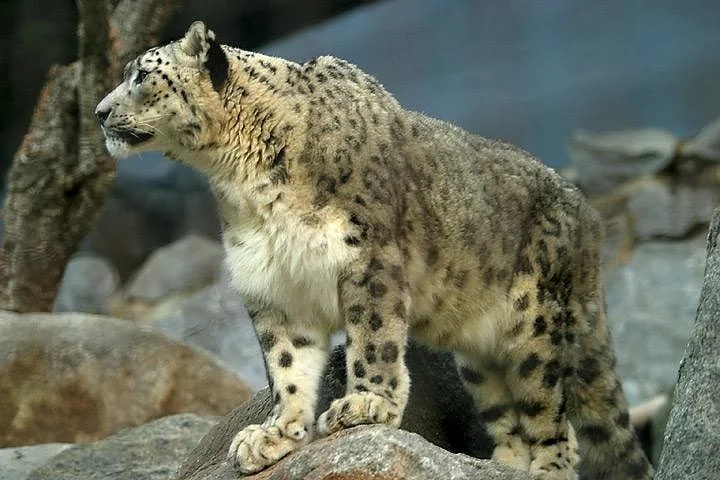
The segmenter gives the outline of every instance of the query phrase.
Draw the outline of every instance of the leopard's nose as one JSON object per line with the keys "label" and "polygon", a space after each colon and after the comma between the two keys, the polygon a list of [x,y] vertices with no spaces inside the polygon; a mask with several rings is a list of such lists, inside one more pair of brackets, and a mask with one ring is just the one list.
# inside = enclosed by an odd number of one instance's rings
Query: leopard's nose
{"label": "leopard's nose", "polygon": [[110,114],[111,113],[111,109],[109,108],[105,109],[101,109],[99,105],[95,110],[95,114],[101,125],[103,125],[106,120]]}

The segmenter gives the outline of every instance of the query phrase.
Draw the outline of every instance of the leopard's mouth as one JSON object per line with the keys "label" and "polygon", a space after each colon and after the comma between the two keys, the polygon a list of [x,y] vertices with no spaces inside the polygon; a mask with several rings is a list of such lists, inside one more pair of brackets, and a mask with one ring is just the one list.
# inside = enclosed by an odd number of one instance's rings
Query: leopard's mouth
{"label": "leopard's mouth", "polygon": [[105,129],[105,136],[119,140],[131,146],[134,146],[153,138],[154,134],[149,132],[142,131],[123,128],[125,129]]}

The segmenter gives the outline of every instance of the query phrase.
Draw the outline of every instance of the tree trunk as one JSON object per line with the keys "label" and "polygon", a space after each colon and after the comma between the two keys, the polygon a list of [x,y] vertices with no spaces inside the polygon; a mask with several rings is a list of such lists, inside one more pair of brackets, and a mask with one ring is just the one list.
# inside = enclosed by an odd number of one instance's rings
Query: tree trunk
{"label": "tree trunk", "polygon": [[89,231],[99,214],[115,175],[115,164],[105,150],[102,135],[94,117],[94,107],[116,79],[125,63],[158,40],[159,35],[176,6],[176,0],[121,0],[110,17],[110,3],[106,0],[78,0],[80,22],[78,30],[79,44],[79,60],[71,65],[51,68],[48,80],[38,99],[28,132],[16,154],[9,175],[8,189],[3,215],[5,224],[3,242],[0,248],[0,309],[22,312],[51,311],[67,261]]}

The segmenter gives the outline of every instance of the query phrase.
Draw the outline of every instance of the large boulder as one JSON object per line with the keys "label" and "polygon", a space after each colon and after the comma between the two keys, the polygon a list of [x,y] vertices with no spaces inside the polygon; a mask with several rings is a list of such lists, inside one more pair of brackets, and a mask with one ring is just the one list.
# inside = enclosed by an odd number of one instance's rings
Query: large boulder
{"label": "large boulder", "polygon": [[222,245],[217,241],[193,233],[155,251],[135,274],[125,289],[125,295],[131,299],[144,300],[150,302],[157,302],[170,295],[195,290],[216,282],[219,278],[224,257],[224,251]]}
{"label": "large boulder", "polygon": [[139,320],[146,320],[153,315],[157,315],[157,311],[172,311],[184,302],[187,297],[207,286],[215,283],[221,278],[224,255],[224,249],[218,241],[199,235],[191,234],[153,252],[124,287],[122,293],[114,298],[110,307],[110,313],[117,317]]}
{"label": "large boulder", "polygon": [[694,184],[690,182],[683,182],[671,177],[660,177],[635,182],[626,189],[624,193],[628,215],[632,220],[634,238],[641,241],[656,238],[667,238],[682,239],[698,227],[708,224],[715,206],[720,203],[720,187],[711,181],[706,184]]}
{"label": "large boulder", "polygon": [[187,412],[210,415],[222,415],[250,397],[251,391],[244,382],[207,354],[175,341],[152,329],[139,327],[130,322],[113,318],[81,314],[17,314],[0,311],[0,446],[13,446],[52,442],[85,442],[99,439],[124,427],[138,425],[172,413]]}
{"label": "large boulder", "polygon": [[238,292],[225,279],[190,296],[176,308],[168,309],[163,303],[147,315],[153,326],[173,338],[187,344],[209,351],[242,378],[253,388],[258,389],[267,385],[267,380],[263,356],[253,328],[251,319]]}
{"label": "large boulder", "polygon": [[705,234],[686,239],[674,241],[655,241],[642,243],[635,248],[626,264],[605,272],[604,284],[609,321],[615,342],[618,369],[629,404],[634,405],[667,391],[674,385],[677,373],[677,366],[681,359],[692,328],[698,298],[700,293],[705,262]]}
{"label": "large boulder", "polygon": [[90,254],[81,254],[72,258],[67,264],[55,302],[53,310],[55,313],[68,312],[78,312],[98,314],[107,314],[110,298],[116,293],[120,286],[120,279],[116,267],[107,260],[99,256]]}
{"label": "large boulder", "polygon": [[[281,460],[276,464],[257,474],[244,477],[248,479],[277,480],[295,479],[330,480],[342,478],[357,480],[420,480],[450,478],[460,480],[482,479],[487,480],[531,480],[527,474],[490,460],[481,460],[462,454],[453,454],[429,442],[416,434],[382,425],[355,427],[316,441],[299,451]],[[190,478],[197,480],[225,480],[233,477],[233,471],[226,462],[220,470],[202,472]]]}
{"label": "large boulder", "polygon": [[51,443],[48,444],[0,449],[0,480],[25,480],[30,473],[64,450],[72,447],[72,444],[62,443]]}
{"label": "large boulder", "polygon": [[166,480],[174,474],[181,460],[217,420],[190,414],[182,414],[166,417],[138,427],[125,429],[112,435],[101,441],[85,445],[78,445],[61,452],[28,476],[28,480]]}
{"label": "large boulder", "polygon": [[671,133],[664,130],[647,128],[641,130],[604,133],[593,133],[578,131],[573,134],[569,142],[569,152],[574,165],[577,169],[577,182],[586,193],[593,195],[609,191],[628,181],[658,172],[667,167],[673,160],[679,140]]}
{"label": "large boulder", "polygon": [[666,430],[664,445],[656,475],[657,480],[687,478],[698,479],[716,479],[720,470],[720,457],[717,453],[720,449],[720,361],[718,355],[720,348],[720,256],[719,234],[720,230],[720,210],[716,210],[708,235],[705,277],[694,328],[683,359],[681,363],[671,411]]}

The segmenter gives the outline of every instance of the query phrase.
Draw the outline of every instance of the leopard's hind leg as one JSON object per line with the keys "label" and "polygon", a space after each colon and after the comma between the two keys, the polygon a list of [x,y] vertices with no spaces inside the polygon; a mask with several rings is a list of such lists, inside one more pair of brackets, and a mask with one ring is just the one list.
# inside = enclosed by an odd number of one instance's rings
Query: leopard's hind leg
{"label": "leopard's hind leg", "polygon": [[577,478],[576,468],[579,461],[575,436],[567,415],[566,377],[572,371],[571,358],[567,353],[567,344],[573,341],[573,322],[565,303],[555,296],[538,296],[539,287],[529,280],[518,284],[510,292],[511,310],[501,345],[491,359],[468,355],[458,356],[457,362],[461,377],[496,443],[493,459],[528,472],[537,480],[571,480]]}

